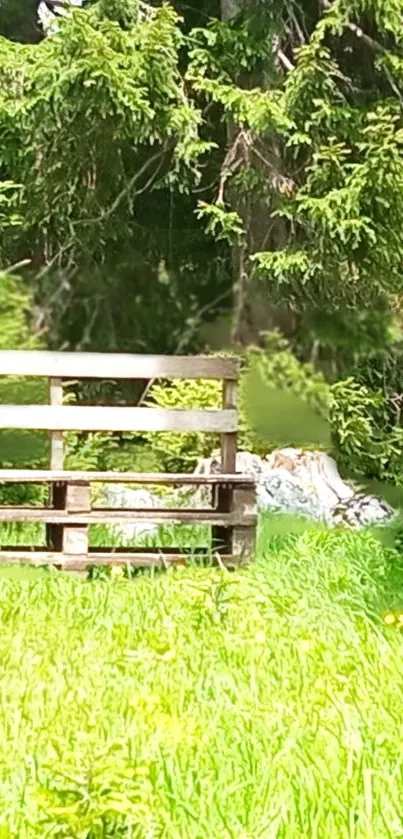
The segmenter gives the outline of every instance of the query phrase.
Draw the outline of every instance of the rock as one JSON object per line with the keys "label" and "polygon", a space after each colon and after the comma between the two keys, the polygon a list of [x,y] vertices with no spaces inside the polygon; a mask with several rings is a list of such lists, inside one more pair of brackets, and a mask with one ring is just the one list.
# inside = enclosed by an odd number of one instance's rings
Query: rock
{"label": "rock", "polygon": [[[341,479],[335,460],[323,452],[288,448],[272,452],[269,456],[262,458],[249,452],[239,452],[237,456],[237,471],[254,476],[257,482],[257,494],[259,509],[286,514],[307,517],[333,526],[342,525],[354,528],[389,522],[395,513],[389,505],[373,496],[366,495],[355,490]],[[197,468],[198,474],[216,473],[220,471],[220,454],[216,451],[211,458],[201,460]]]}
{"label": "rock", "polygon": [[[122,508],[126,509],[135,508],[153,508],[162,506],[160,499],[152,493],[144,488],[134,489],[118,484],[106,484],[103,493],[103,502],[108,506],[114,508]],[[137,522],[134,520],[113,526],[112,530],[116,533],[122,536],[127,540],[132,540],[142,536],[152,536],[157,532],[158,526],[150,522]]]}
{"label": "rock", "polygon": [[387,523],[394,517],[395,513],[392,507],[383,500],[371,495],[367,495],[357,492],[350,498],[341,501],[331,510],[333,525],[342,525],[356,529],[367,526],[373,526]]}
{"label": "rock", "polygon": [[38,19],[46,35],[51,34],[58,31],[59,27],[58,22],[59,18],[67,15],[70,10],[71,6],[75,6],[82,7],[84,0],[60,0],[57,4],[57,14],[51,11],[44,0],[40,1],[37,11]]}
{"label": "rock", "polygon": [[[237,452],[236,467],[237,471],[249,475],[253,475],[258,481],[260,478],[264,461],[257,455],[247,452]],[[211,457],[200,459],[194,471],[194,474],[206,475],[211,474],[219,474],[221,471],[221,457],[219,451],[214,451]]]}
{"label": "rock", "polygon": [[263,462],[261,484],[258,488],[258,497],[261,507],[295,515],[304,515],[321,522],[331,523],[331,509],[342,500],[350,498],[354,495],[353,489],[341,480],[335,461],[325,453],[317,451],[306,451],[289,448],[272,452]]}

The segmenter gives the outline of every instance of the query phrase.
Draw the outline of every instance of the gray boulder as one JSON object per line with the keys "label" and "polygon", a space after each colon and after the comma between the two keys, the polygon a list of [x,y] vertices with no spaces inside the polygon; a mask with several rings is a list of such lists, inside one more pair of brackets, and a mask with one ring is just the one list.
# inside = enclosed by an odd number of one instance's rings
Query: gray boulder
{"label": "gray boulder", "polygon": [[[340,525],[356,529],[386,523],[394,517],[395,511],[385,502],[373,496],[358,492],[341,478],[333,458],[321,451],[308,451],[292,448],[275,451],[263,458],[249,452],[239,452],[237,456],[237,472],[255,476],[257,483],[258,508],[279,513],[305,517],[334,526]],[[199,462],[196,472],[200,474],[217,473],[221,469],[219,452]]]}

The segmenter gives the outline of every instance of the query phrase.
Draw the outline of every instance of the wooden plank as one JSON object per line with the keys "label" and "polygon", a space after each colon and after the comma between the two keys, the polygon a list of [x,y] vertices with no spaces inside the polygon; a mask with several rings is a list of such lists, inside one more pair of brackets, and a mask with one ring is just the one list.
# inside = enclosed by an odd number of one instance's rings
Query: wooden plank
{"label": "wooden plank", "polygon": [[67,556],[85,556],[88,552],[88,526],[79,527],[67,525],[63,527],[63,553]]}
{"label": "wooden plank", "polygon": [[72,513],[62,510],[29,507],[0,507],[0,522],[38,522],[69,525],[107,524],[114,525],[125,522],[152,522],[156,524],[179,524],[186,523],[213,524],[224,527],[239,525],[253,525],[257,517],[235,513],[221,513],[205,509],[160,509],[156,508],[136,510],[124,509],[94,509],[88,513]]}
{"label": "wooden plank", "polygon": [[[237,434],[235,430],[231,433],[225,433],[221,435],[221,472],[236,473],[237,438]],[[214,491],[214,500],[217,511],[227,514],[232,510],[233,485],[217,484]],[[212,532],[212,541],[213,547],[219,554],[231,552],[232,538],[232,533],[230,529],[219,526],[214,526]],[[237,382],[226,380],[223,382],[222,405],[224,410],[236,410],[236,398]]]}
{"label": "wooden plank", "polygon": [[[237,429],[227,429],[227,433],[223,433],[221,439],[221,472],[236,473],[237,437]],[[227,380],[223,384],[223,398],[222,402],[224,410],[232,410],[236,411],[236,400],[237,386],[236,382]]]}
{"label": "wooden plank", "polygon": [[[79,558],[67,556],[59,552],[43,551],[32,551],[23,549],[15,550],[5,548],[0,551],[0,565],[15,565],[25,564],[38,567],[46,565],[52,565],[60,567],[69,572],[84,572],[91,566],[102,566],[115,565],[124,567],[129,566],[141,568],[155,567],[164,568],[177,565],[184,565],[194,554],[183,552],[172,553],[163,548],[153,550],[149,549],[138,551],[114,552],[113,550],[101,552],[89,552],[88,556]],[[238,563],[238,558],[231,555],[222,555],[219,562],[227,567],[235,567]],[[216,560],[212,556],[213,564],[218,564]],[[204,555],[209,556],[207,549]]]}
{"label": "wooden plank", "polygon": [[43,376],[50,378],[93,379],[144,379],[168,378],[213,379],[236,379],[239,371],[239,360],[234,358],[194,356],[162,356],[126,354],[34,351],[0,351],[0,375]]}
{"label": "wooden plank", "polygon": [[194,485],[211,485],[224,483],[239,484],[252,484],[256,481],[253,476],[240,473],[236,474],[214,474],[204,475],[184,473],[147,473],[100,471],[82,471],[62,470],[52,471],[48,470],[0,469],[0,483],[17,483],[68,482],[85,483],[90,482],[129,484]]}
{"label": "wooden plank", "polygon": [[241,564],[246,565],[253,561],[256,549],[256,526],[234,527],[232,533],[232,539],[231,554],[238,558],[238,563]]}
{"label": "wooden plank", "polygon": [[[50,465],[52,470],[55,469],[59,470],[63,469],[64,459],[63,432],[52,430],[50,431],[51,445],[51,452]],[[62,379],[58,378],[51,378],[49,381],[49,400],[51,405],[63,406],[63,386]]]}
{"label": "wooden plank", "polygon": [[223,433],[237,431],[237,411],[203,410],[176,410],[153,408],[86,406],[14,405],[0,405],[0,429],[46,430],[61,431],[73,430],[80,431],[190,431]]}
{"label": "wooden plank", "polygon": [[[86,525],[79,527],[69,524],[63,527],[63,534],[62,549],[65,554],[78,556],[87,554],[88,550],[88,526]],[[66,509],[69,516],[72,514],[90,513],[91,509],[91,492],[89,484],[82,484],[73,483],[67,484],[66,491]]]}
{"label": "wooden plank", "polygon": [[[63,432],[50,430],[50,445],[51,449],[50,458],[50,466],[52,470],[62,470],[64,463],[64,445]],[[61,527],[57,525],[47,524],[47,547],[57,550],[61,549],[63,545],[63,531]],[[63,383],[61,378],[51,378],[49,381],[49,400],[51,405],[63,405]],[[50,498],[51,506],[57,509],[64,508],[65,504],[65,488],[52,483],[50,490]]]}
{"label": "wooden plank", "polygon": [[238,512],[240,514],[250,516],[255,516],[257,519],[257,505],[256,486],[252,484],[251,486],[235,487],[233,491],[234,499],[233,498],[234,507]]}
{"label": "wooden plank", "polygon": [[66,482],[85,483],[91,482],[129,484],[194,485],[212,485],[224,483],[253,485],[255,481],[252,475],[234,474],[222,474],[200,475],[184,473],[145,473],[129,472],[95,471],[51,470],[0,469],[0,483],[30,483],[53,482],[62,483]]}
{"label": "wooden plank", "polygon": [[91,491],[88,483],[71,483],[67,484],[65,508],[68,513],[83,512],[83,513],[91,511]]}
{"label": "wooden plank", "polygon": [[235,527],[232,530],[232,541],[230,546],[230,552],[237,556],[240,564],[247,564],[253,559],[256,548],[257,508],[256,487],[233,488],[233,509],[237,514],[245,519],[251,518],[255,520],[252,525]]}

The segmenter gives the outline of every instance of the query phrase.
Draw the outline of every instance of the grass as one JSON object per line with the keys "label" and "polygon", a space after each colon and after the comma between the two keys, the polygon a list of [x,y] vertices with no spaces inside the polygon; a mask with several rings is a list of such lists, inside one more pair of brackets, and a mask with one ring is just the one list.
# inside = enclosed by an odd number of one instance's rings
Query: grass
{"label": "grass", "polygon": [[258,559],[250,570],[237,573],[198,568],[106,582],[85,582],[54,572],[14,571],[0,580],[0,658],[3,673],[0,684],[0,839],[208,839],[380,839],[403,836],[403,768],[401,690],[403,676],[402,637],[398,629],[385,625],[384,611],[403,609],[403,560],[371,534],[352,534],[300,527],[292,534],[268,520],[262,524]]}

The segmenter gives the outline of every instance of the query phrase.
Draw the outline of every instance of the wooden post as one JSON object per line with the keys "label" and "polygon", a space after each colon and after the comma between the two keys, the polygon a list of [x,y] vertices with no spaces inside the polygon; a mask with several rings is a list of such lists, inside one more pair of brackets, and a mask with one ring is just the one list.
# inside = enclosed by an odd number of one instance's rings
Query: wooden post
{"label": "wooden post", "polygon": [[[229,433],[223,433],[221,436],[221,472],[228,474],[235,474],[236,470],[237,438],[237,431]],[[233,532],[233,528],[217,527],[212,527],[212,548],[213,552],[224,553],[232,553]],[[233,487],[229,485],[224,487],[219,485],[216,489],[216,494],[215,498],[217,511],[224,512],[231,512],[233,505]],[[223,409],[236,409],[237,381],[233,379],[224,379],[223,384],[222,405]]]}
{"label": "wooden post", "polygon": [[[81,558],[85,559],[88,554],[88,525],[79,526],[77,525],[63,525],[63,549],[64,559],[74,558],[75,559]],[[91,512],[91,491],[89,483],[68,483],[66,489],[66,509],[68,512],[83,513]]]}
{"label": "wooden post", "polygon": [[[59,431],[50,431],[50,468],[53,470],[59,470],[63,469],[64,463],[64,451],[63,432]],[[49,524],[47,527],[47,545],[50,550],[62,551],[63,547],[63,528],[61,525]],[[49,400],[51,405],[63,406],[63,383],[61,378],[49,378]],[[55,509],[65,509],[65,501],[66,489],[64,484],[52,483],[50,490],[50,504]]]}
{"label": "wooden post", "polygon": [[[235,526],[232,532],[232,551],[237,565],[244,564],[248,564],[253,558],[256,545],[256,524],[251,524]],[[233,510],[242,515],[257,517],[257,507],[256,486],[244,485],[234,487],[233,494]]]}

